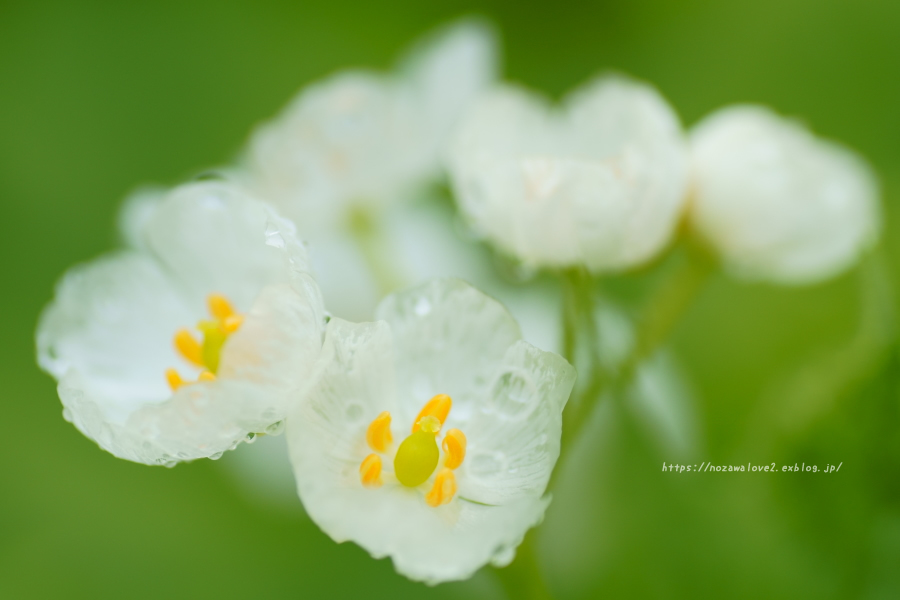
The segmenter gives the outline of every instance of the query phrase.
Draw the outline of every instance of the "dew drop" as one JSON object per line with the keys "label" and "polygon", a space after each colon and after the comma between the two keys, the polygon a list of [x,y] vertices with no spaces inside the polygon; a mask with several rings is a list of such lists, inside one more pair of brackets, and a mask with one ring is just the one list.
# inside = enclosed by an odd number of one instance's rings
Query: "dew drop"
{"label": "dew drop", "polygon": [[530,381],[521,374],[513,372],[506,372],[497,379],[493,386],[489,401],[489,405],[493,411],[506,418],[518,420],[526,417],[533,409],[537,400],[537,393]]}
{"label": "dew drop", "polygon": [[363,412],[363,408],[358,404],[353,403],[347,406],[345,410],[345,415],[347,420],[352,423],[359,421],[362,416]]}
{"label": "dew drop", "polygon": [[73,418],[72,412],[67,408],[63,408],[62,415],[65,421],[70,422],[72,422]]}
{"label": "dew drop", "polygon": [[256,433],[251,432],[246,435],[245,443],[250,444],[254,443],[256,441],[257,437]]}
{"label": "dew drop", "polygon": [[266,244],[282,250],[285,246],[285,241],[280,232],[279,228],[271,223],[267,224],[265,235],[266,237]]}
{"label": "dew drop", "polygon": [[472,457],[468,466],[468,473],[477,478],[482,478],[489,477],[498,473],[503,469],[503,464],[505,460],[505,456],[500,452],[488,454],[478,454]]}
{"label": "dew drop", "polygon": [[279,435],[283,432],[285,424],[283,420],[274,423],[266,427],[266,434],[274,436]]}
{"label": "dew drop", "polygon": [[217,195],[210,194],[203,197],[201,201],[204,208],[213,209],[222,209],[225,205],[224,201]]}
{"label": "dew drop", "polygon": [[210,461],[211,460],[218,460],[222,457],[224,453],[222,452],[218,452],[209,456]]}
{"label": "dew drop", "polygon": [[423,297],[419,299],[416,303],[414,307],[414,311],[416,315],[421,316],[428,315],[431,311],[432,306],[428,299]]}

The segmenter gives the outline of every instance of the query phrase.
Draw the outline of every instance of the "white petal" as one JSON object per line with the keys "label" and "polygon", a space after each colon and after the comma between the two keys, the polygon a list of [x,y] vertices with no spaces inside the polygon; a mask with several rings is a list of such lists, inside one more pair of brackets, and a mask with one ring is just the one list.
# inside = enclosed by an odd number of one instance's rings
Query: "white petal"
{"label": "white petal", "polygon": [[763,107],[739,106],[718,111],[699,124],[692,133],[691,146],[696,189],[691,214],[692,223],[716,248],[736,275],[749,279],[765,279],[782,283],[814,282],[833,276],[853,264],[863,250],[876,241],[879,225],[878,190],[874,175],[862,159],[844,147],[816,138],[800,124],[781,118]]}
{"label": "white petal", "polygon": [[683,206],[687,177],[686,150],[676,115],[653,88],[617,76],[598,79],[568,97],[564,111],[557,113],[538,98],[516,88],[500,88],[481,100],[465,119],[449,153],[448,164],[461,208],[477,230],[517,258],[534,265],[554,267],[583,264],[595,271],[621,270],[647,261],[669,241]]}
{"label": "white petal", "polygon": [[497,77],[499,51],[495,33],[487,23],[479,20],[467,19],[444,27],[418,41],[404,60],[401,70],[416,97],[417,109],[421,110],[422,127],[429,132],[423,152],[428,153],[435,166],[451,130],[465,110]]}
{"label": "white petal", "polygon": [[146,226],[145,235],[148,251],[154,254],[182,287],[198,314],[205,312],[207,295],[216,292],[226,295],[240,312],[247,311],[262,288],[273,283],[296,283],[299,288],[305,285],[303,274],[310,272],[305,249],[296,238],[293,223],[281,218],[264,204],[248,197],[236,187],[225,182],[209,181],[185,185],[174,189],[155,211]]}
{"label": "white petal", "polygon": [[460,470],[460,497],[491,505],[504,504],[518,498],[543,494],[559,454],[563,410],[571,392],[576,376],[574,368],[558,355],[540,350],[520,340],[508,350],[503,360],[495,369],[486,401],[481,402],[464,430],[468,440],[467,457]]}
{"label": "white petal", "polygon": [[119,211],[118,220],[118,228],[122,241],[129,247],[141,250],[146,250],[145,230],[147,224],[167,192],[165,188],[153,186],[146,186],[138,189],[127,197]]}
{"label": "white petal", "polygon": [[316,240],[316,230],[340,227],[348,216],[347,212],[353,205],[372,207],[394,200],[423,177],[422,134],[408,93],[399,90],[391,78],[367,72],[344,72],[308,87],[289,105],[278,119],[258,129],[251,140],[247,160],[253,186],[263,196],[273,201],[297,222],[304,234]]}
{"label": "white petal", "polygon": [[502,360],[508,348],[521,338],[519,327],[505,308],[498,302],[462,281],[453,279],[436,279],[415,288],[389,296],[377,307],[376,318],[390,322],[397,359],[397,388],[399,416],[409,427],[422,406],[435,394],[449,394],[454,402],[446,427],[460,427],[471,415],[477,402],[485,397],[496,365]]}
{"label": "white petal", "polygon": [[[510,561],[526,530],[539,522],[549,501],[527,493],[502,506],[490,507],[458,500],[437,509],[427,506],[419,491],[388,484],[376,490],[363,488],[359,480],[359,464],[370,451],[365,446],[365,430],[369,420],[383,410],[392,410],[395,402],[390,328],[385,322],[355,325],[335,319],[330,323],[325,353],[328,358],[320,380],[288,418],[287,436],[300,496],[310,517],[337,542],[353,540],[377,557],[392,556],[396,569],[411,578],[431,583],[466,578],[490,560],[502,565]],[[394,427],[395,440],[407,429],[398,425]]]}
{"label": "white petal", "polygon": [[[44,312],[37,329],[38,360],[41,367],[59,379],[69,374],[84,384],[68,384],[96,404],[100,418],[122,425],[133,411],[145,403],[162,402],[171,395],[164,374],[166,368],[182,364],[172,345],[172,336],[179,328],[196,320],[162,269],[146,256],[132,250],[111,255],[70,270],[57,285],[55,299]],[[79,417],[71,406],[66,405],[76,423]]]}
{"label": "white petal", "polygon": [[[390,326],[383,322],[356,324],[334,318],[327,325],[325,344],[322,351],[321,369],[308,393],[304,387],[296,395],[307,398],[302,402],[296,402],[288,422],[288,437],[295,468],[306,465],[315,472],[310,475],[310,480],[331,471],[338,471],[359,483],[358,469],[361,461],[371,452],[366,449],[365,435],[368,424],[383,411],[388,411],[395,415],[397,406],[394,375],[394,359]],[[311,457],[322,450],[315,447],[325,441],[332,457],[327,465]],[[391,424],[395,433],[405,431],[408,427]],[[297,434],[302,429],[307,433]]]}

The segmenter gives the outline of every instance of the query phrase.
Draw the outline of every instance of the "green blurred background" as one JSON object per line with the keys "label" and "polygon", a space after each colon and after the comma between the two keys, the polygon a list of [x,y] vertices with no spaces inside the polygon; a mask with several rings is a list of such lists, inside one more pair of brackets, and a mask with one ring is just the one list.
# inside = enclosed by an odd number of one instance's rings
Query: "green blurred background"
{"label": "green blurred background", "polygon": [[[557,96],[600,69],[614,68],[651,81],[668,97],[688,125],[722,104],[752,100],[804,118],[820,133],[844,141],[869,157],[882,177],[886,213],[885,248],[894,281],[900,252],[894,237],[900,174],[900,5],[891,0],[603,1],[582,4],[510,1],[370,3],[256,1],[59,2],[0,0],[0,375],[3,434],[0,438],[0,598],[333,598],[504,597],[490,569],[468,582],[427,588],[396,575],[388,561],[373,561],[358,546],[334,544],[298,510],[267,508],[240,490],[224,463],[200,462],[167,470],[128,463],[103,452],[63,420],[53,380],[36,369],[32,337],[39,310],[51,298],[53,282],[69,266],[115,247],[115,211],[122,198],[140,182],[173,183],[234,156],[254,124],[273,115],[303,84],[346,66],[387,67],[407,41],[449,18],[474,13],[489,17],[503,33],[506,76]],[[563,472],[560,490],[536,541],[548,583],[559,598],[900,598],[900,379],[894,350],[878,352],[865,361],[864,376],[771,443],[753,445],[755,419],[765,401],[779,407],[770,390],[795,369],[851,339],[860,307],[857,272],[802,290],[742,284],[715,275],[676,331],[673,346],[697,399],[702,437],[697,461],[844,463],[839,474],[677,476],[660,472],[660,463],[676,461],[655,445],[629,412],[611,404]]]}

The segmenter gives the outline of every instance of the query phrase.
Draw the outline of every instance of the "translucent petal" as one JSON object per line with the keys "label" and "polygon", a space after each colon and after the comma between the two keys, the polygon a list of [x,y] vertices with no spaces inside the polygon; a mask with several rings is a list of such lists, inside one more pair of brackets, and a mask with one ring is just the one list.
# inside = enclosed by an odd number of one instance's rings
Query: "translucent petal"
{"label": "translucent petal", "polygon": [[239,312],[247,311],[262,288],[272,283],[296,283],[299,288],[305,285],[303,274],[309,272],[308,258],[291,222],[281,218],[264,204],[250,199],[236,187],[223,181],[207,181],[185,185],[174,189],[147,222],[145,234],[148,249],[181,286],[198,315],[205,313],[207,295],[214,292],[223,294],[231,300]]}
{"label": "translucent petal", "polygon": [[316,491],[336,477],[345,482],[359,485],[359,464],[371,452],[366,445],[366,428],[383,410],[395,415],[397,406],[394,377],[394,360],[390,327],[384,322],[355,324],[335,318],[328,323],[320,370],[310,390],[300,390],[286,426],[292,460],[301,490]]}
{"label": "translucent petal", "polygon": [[877,239],[880,219],[877,181],[867,164],[853,152],[836,144],[816,138],[802,125],[780,117],[763,107],[737,106],[718,111],[704,120],[692,131],[691,146],[696,191],[690,215],[694,225],[719,251],[734,273],[748,279],[766,279],[783,283],[815,282],[837,274],[855,262],[862,251]]}
{"label": "translucent petal", "polygon": [[165,368],[186,364],[175,352],[172,342],[173,332],[196,319],[159,264],[144,255],[131,250],[107,256],[71,270],[57,284],[54,302],[45,309],[37,329],[38,363],[58,380],[72,371],[83,384],[82,393],[90,397],[103,419],[122,424],[136,408],[146,403],[162,402],[171,395],[164,374]]}
{"label": "translucent petal", "polygon": [[463,428],[478,402],[484,398],[490,385],[494,367],[503,357],[510,346],[521,338],[519,327],[505,308],[498,302],[462,281],[454,279],[436,279],[412,289],[389,296],[377,308],[376,317],[389,323],[393,333],[396,362],[399,417],[410,424],[426,401],[437,394],[448,394],[452,397],[453,407],[445,427]]}
{"label": "translucent petal", "polygon": [[499,364],[495,364],[486,400],[479,403],[476,411],[466,426],[465,432],[468,439],[467,457],[460,470],[460,496],[485,504],[503,504],[517,498],[542,495],[558,457],[562,423],[562,412],[574,384],[576,375],[574,368],[558,355],[540,350],[523,341],[519,341],[510,347]]}
{"label": "translucent petal", "polygon": [[417,106],[422,107],[421,125],[428,133],[422,151],[427,154],[435,165],[451,131],[465,110],[497,78],[499,50],[495,32],[486,22],[474,19],[466,19],[441,28],[417,42],[401,63],[401,76],[415,96]]}

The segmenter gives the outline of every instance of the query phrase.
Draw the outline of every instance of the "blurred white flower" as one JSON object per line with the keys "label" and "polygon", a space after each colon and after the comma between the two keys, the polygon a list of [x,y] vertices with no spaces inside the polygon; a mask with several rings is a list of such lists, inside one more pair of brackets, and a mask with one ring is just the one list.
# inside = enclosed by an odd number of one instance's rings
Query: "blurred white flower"
{"label": "blurred white flower", "polygon": [[734,106],[715,112],[695,127],[690,137],[694,185],[690,216],[693,225],[720,253],[728,267],[740,277],[790,284],[820,281],[836,274],[852,265],[863,250],[876,241],[879,225],[878,187],[873,173],[861,157],[838,144],[817,138],[799,123],[778,116],[766,108],[754,106]]}
{"label": "blurred white flower", "polygon": [[443,28],[415,44],[393,74],[359,70],[341,72],[303,90],[277,119],[257,129],[250,141],[240,173],[249,187],[274,203],[282,213],[294,219],[303,237],[311,242],[311,257],[330,312],[354,320],[368,320],[382,295],[413,282],[402,269],[401,261],[383,229],[387,211],[420,195],[424,186],[440,174],[440,155],[448,135],[467,106],[496,77],[497,49],[493,32],[481,22],[466,20]]}
{"label": "blurred white flower", "polygon": [[648,85],[615,75],[596,79],[570,95],[557,110],[542,99],[522,89],[503,85],[481,99],[464,119],[446,159],[460,207],[475,229],[503,250],[530,265],[557,268],[583,264],[595,272],[626,269],[651,259],[670,239],[682,212],[687,180],[686,148],[678,118],[662,97]]}
{"label": "blurred white flower", "polygon": [[378,323],[352,324],[335,318],[328,324],[322,373],[306,397],[287,418],[287,436],[300,496],[310,517],[337,542],[353,540],[376,557],[391,556],[398,571],[411,578],[432,583],[467,578],[484,564],[506,565],[528,529],[539,522],[550,500],[543,495],[560,448],[561,414],[575,380],[574,369],[558,355],[539,350],[522,340],[517,324],[499,303],[460,281],[444,279],[386,298],[378,308]]}
{"label": "blurred white flower", "polygon": [[289,391],[308,375],[321,351],[324,328],[324,311],[317,285],[309,274],[306,254],[290,222],[225,182],[201,182],[180,186],[166,195],[145,195],[127,205],[122,227],[133,246],[72,269],[59,282],[54,301],[45,309],[37,330],[38,361],[57,380],[65,416],[84,434],[117,457],[148,464],[173,464],[182,460],[217,456],[258,432],[276,433],[286,414]]}
{"label": "blurred white flower", "polygon": [[303,234],[315,237],[346,225],[356,210],[367,211],[400,201],[439,172],[441,148],[463,109],[495,78],[496,50],[492,31],[477,21],[464,21],[441,30],[416,44],[394,74],[359,70],[340,72],[303,90],[277,119],[259,128],[252,137],[245,160],[251,185],[297,222]]}

